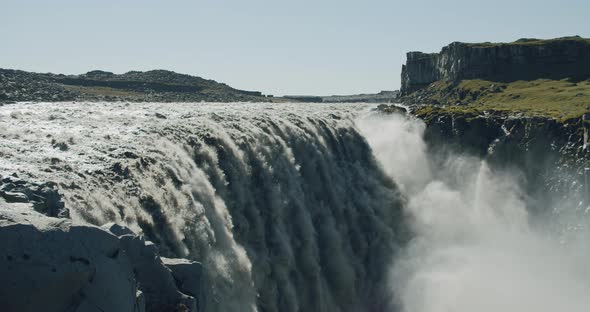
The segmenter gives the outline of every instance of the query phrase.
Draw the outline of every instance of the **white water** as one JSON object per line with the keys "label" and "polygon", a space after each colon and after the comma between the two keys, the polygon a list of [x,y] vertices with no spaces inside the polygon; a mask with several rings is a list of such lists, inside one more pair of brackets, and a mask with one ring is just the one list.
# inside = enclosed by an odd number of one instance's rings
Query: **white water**
{"label": "white water", "polygon": [[[379,168],[365,140],[357,131],[351,118],[367,106],[342,104],[328,105],[292,104],[128,103],[22,103],[0,107],[0,174],[18,173],[21,178],[57,182],[73,217],[97,224],[113,221],[126,224],[155,241],[163,255],[188,257],[203,262],[207,276],[199,304],[206,311],[342,311],[382,310],[387,300],[384,274],[401,240],[396,233],[401,227],[401,205],[395,185]],[[59,150],[57,143],[66,143],[67,149]],[[156,113],[164,114],[166,119],[157,117]]]}
{"label": "white water", "polygon": [[548,220],[532,220],[538,217],[528,213],[525,204],[526,195],[519,188],[517,172],[493,172],[485,161],[453,155],[445,159],[443,167],[431,168],[429,159],[441,155],[428,155],[422,136],[424,125],[418,121],[406,119],[400,116],[366,118],[359,121],[359,126],[385,169],[403,187],[410,201],[406,209],[415,236],[401,257],[394,262],[389,283],[403,312],[428,312],[443,311],[464,312],[479,311],[534,312],[567,311],[590,311],[590,248],[587,233],[577,229],[568,235],[569,239],[564,242],[558,232],[550,231],[563,215],[554,215]]}
{"label": "white water", "polygon": [[[203,262],[207,276],[201,301],[205,311],[386,311],[387,287],[403,312],[474,311],[587,311],[590,306],[590,250],[587,237],[578,227],[565,239],[552,230],[563,215],[553,215],[555,219],[541,220],[527,212],[526,195],[520,189],[516,173],[492,171],[483,160],[454,156],[445,160],[443,167],[431,168],[432,160],[422,139],[424,124],[397,116],[365,116],[366,105],[229,104],[22,103],[0,107],[0,174],[18,173],[22,178],[57,182],[74,217],[98,224],[114,221],[124,223],[155,241],[164,255],[184,256]],[[414,237],[400,254],[395,251],[403,243],[405,227],[410,227]],[[401,215],[401,197],[406,198],[405,219]],[[65,143],[69,148],[61,150],[53,143]],[[166,119],[156,117],[156,113],[165,114]],[[390,268],[388,285],[384,277]]]}

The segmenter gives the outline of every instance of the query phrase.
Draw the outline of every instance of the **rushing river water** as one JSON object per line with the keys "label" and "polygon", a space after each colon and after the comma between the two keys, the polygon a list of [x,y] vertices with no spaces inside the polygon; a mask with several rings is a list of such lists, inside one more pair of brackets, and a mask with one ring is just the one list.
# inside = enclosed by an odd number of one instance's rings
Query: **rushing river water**
{"label": "rushing river water", "polygon": [[590,254],[583,225],[573,230],[567,241],[557,239],[555,233],[530,226],[533,216],[527,212],[524,194],[514,173],[498,172],[479,159],[451,156],[442,168],[435,168],[423,138],[424,124],[402,116],[382,116],[370,111],[372,106],[361,104],[278,104],[244,103],[220,104],[198,103],[22,103],[0,107],[0,174],[16,173],[23,179],[56,182],[73,218],[99,224],[110,222],[124,223],[156,243],[163,256],[187,257],[202,262],[206,272],[200,304],[204,311],[393,311],[422,312],[445,311],[586,311],[590,305],[590,271],[587,267]]}

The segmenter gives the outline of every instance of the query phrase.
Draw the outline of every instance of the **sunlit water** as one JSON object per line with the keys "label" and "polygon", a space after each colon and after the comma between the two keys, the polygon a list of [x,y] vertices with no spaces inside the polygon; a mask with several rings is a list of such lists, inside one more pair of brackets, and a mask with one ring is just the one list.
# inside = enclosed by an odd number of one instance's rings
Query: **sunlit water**
{"label": "sunlit water", "polygon": [[187,257],[203,262],[207,275],[199,305],[206,311],[339,311],[383,310],[387,305],[386,271],[401,240],[401,201],[395,185],[379,168],[365,139],[358,133],[353,118],[368,109],[366,105],[255,104],[107,103],[41,103],[9,105],[0,108],[0,172],[7,174],[15,172],[22,178],[57,182],[73,218],[100,224],[112,221],[126,224],[156,242],[162,255]]}
{"label": "sunlit water", "polygon": [[424,312],[447,311],[587,311],[590,306],[590,253],[586,232],[577,228],[566,242],[539,225],[555,223],[561,218],[530,221],[537,217],[527,211],[524,194],[514,173],[501,172],[489,167],[484,160],[456,155],[445,160],[443,167],[434,167],[423,137],[424,123],[401,116],[384,116],[369,112],[372,106],[362,104],[152,103],[22,103],[0,107],[0,175],[16,173],[23,179],[57,182],[73,218],[99,224],[113,221],[125,224],[156,242],[163,255],[188,257],[203,262],[206,274],[200,304],[205,311],[389,311]]}

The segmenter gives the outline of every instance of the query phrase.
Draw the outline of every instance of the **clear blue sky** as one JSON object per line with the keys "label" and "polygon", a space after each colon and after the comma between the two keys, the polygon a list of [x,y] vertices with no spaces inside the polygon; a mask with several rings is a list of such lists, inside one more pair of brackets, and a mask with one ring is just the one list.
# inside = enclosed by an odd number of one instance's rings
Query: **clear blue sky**
{"label": "clear blue sky", "polygon": [[512,0],[476,1],[460,0],[388,1],[306,0],[274,1],[253,0],[169,1],[135,0],[0,0],[0,67],[43,72],[82,73],[96,68],[121,73],[131,70],[168,69],[228,83],[237,88],[260,91],[271,94],[348,94],[398,89],[400,82],[400,68],[405,59],[405,52],[414,50],[434,52],[452,41],[511,41],[523,37],[549,38],[570,35],[590,36],[590,0]]}

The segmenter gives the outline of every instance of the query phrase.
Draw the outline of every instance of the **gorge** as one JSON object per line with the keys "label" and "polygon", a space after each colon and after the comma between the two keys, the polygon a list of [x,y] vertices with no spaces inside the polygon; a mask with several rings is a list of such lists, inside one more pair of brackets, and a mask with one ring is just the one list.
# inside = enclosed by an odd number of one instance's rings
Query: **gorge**
{"label": "gorge", "polygon": [[[195,77],[160,71],[115,75],[104,71],[74,77],[10,73],[11,81],[5,82],[7,104],[0,107],[0,303],[1,311],[355,311],[433,312],[438,311],[586,311],[590,305],[589,237],[590,233],[590,93],[588,39],[569,37],[550,40],[527,39],[505,44],[453,43],[437,54],[410,53],[402,71],[402,88],[398,103],[264,103],[268,98]],[[18,84],[38,85],[42,98],[59,88],[55,100],[37,101]],[[104,99],[105,90],[115,97]]]}

